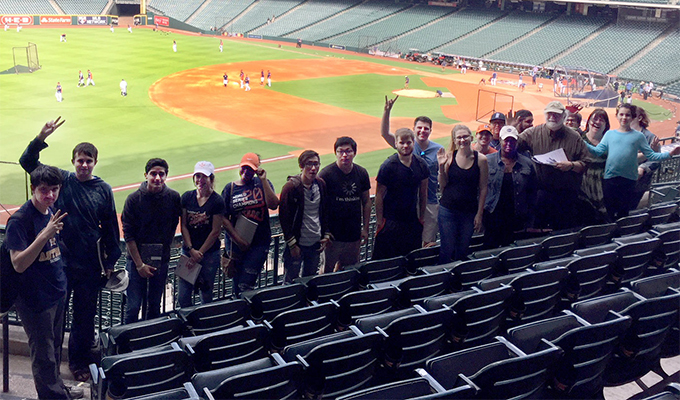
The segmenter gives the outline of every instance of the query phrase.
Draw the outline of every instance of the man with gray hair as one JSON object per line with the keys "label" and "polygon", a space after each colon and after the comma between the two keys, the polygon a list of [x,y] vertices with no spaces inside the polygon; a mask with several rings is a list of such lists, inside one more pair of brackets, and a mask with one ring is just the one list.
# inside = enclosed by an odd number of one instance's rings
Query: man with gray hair
{"label": "man with gray hair", "polygon": [[590,161],[590,156],[584,142],[576,131],[564,125],[566,111],[565,106],[558,101],[552,101],[545,107],[544,112],[546,123],[527,129],[519,135],[518,146],[520,152],[527,150],[533,155],[539,155],[563,148],[567,160],[548,164],[535,163],[538,180],[537,206],[536,213],[536,227],[558,230],[577,226],[580,222],[577,217],[577,199],[582,179],[582,175]]}

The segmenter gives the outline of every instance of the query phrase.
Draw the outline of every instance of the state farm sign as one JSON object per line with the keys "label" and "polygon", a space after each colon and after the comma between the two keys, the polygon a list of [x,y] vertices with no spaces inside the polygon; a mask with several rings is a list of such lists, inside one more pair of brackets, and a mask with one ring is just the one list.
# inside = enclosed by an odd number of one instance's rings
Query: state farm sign
{"label": "state farm sign", "polygon": [[33,25],[33,17],[24,15],[4,15],[0,18],[0,22],[3,24],[14,25],[20,23],[24,25]]}
{"label": "state farm sign", "polygon": [[69,16],[41,16],[40,19],[40,24],[43,25],[70,25],[72,21],[71,17]]}
{"label": "state farm sign", "polygon": [[162,26],[169,26],[169,18],[161,16],[156,16],[158,15],[154,16],[154,22],[159,25]]}

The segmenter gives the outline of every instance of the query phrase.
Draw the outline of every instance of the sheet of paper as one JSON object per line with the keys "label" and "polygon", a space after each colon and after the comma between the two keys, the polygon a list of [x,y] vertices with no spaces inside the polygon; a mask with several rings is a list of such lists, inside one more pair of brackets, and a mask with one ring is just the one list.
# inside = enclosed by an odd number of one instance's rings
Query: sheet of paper
{"label": "sheet of paper", "polygon": [[534,155],[532,158],[536,163],[549,165],[553,165],[558,162],[565,161],[569,161],[563,149],[559,147],[559,149],[543,154],[539,155]]}

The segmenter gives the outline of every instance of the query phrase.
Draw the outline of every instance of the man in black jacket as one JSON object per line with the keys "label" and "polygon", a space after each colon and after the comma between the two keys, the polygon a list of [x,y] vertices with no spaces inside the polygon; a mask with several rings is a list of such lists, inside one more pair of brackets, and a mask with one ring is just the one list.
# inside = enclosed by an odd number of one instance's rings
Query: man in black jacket
{"label": "man in black jacket", "polygon": [[147,163],[145,169],[145,180],[136,191],[130,194],[126,200],[122,215],[123,232],[127,248],[126,267],[130,278],[126,293],[127,298],[124,322],[129,323],[137,321],[142,303],[147,302],[146,315],[142,315],[142,319],[150,319],[160,316],[160,304],[167,277],[170,257],[170,248],[181,213],[180,194],[165,185],[169,167],[165,160],[158,158],[152,158]]}

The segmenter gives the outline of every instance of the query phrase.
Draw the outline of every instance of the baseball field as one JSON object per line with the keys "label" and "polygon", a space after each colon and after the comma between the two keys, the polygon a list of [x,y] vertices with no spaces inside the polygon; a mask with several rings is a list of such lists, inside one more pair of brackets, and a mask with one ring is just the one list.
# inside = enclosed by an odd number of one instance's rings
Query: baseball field
{"label": "baseball field", "polygon": [[[253,40],[224,38],[224,52],[219,52],[219,38],[137,28],[131,33],[121,26],[112,34],[108,28],[40,28],[28,26],[19,33],[12,29],[0,35],[0,75],[0,162],[16,162],[26,146],[46,121],[60,117],[67,122],[46,140],[50,146],[41,153],[41,162],[71,170],[71,150],[78,142],[89,141],[99,147],[99,160],[95,173],[113,186],[119,213],[128,194],[142,182],[145,162],[152,157],[164,157],[170,165],[169,185],[181,193],[193,187],[190,177],[196,161],[209,160],[216,166],[216,190],[237,177],[237,165],[244,152],[260,153],[269,177],[278,192],[288,176],[300,172],[295,158],[303,149],[314,149],[322,155],[322,166],[334,161],[333,143],[338,136],[351,135],[358,143],[356,162],[367,168],[372,177],[391,151],[380,136],[379,129],[385,96],[392,96],[403,88],[405,74],[410,78],[409,92],[403,92],[392,111],[392,128],[410,127],[415,116],[428,115],[435,121],[432,139],[446,146],[452,125],[462,121],[474,130],[480,78],[488,78],[489,72],[460,74],[454,70],[313,47],[298,49],[292,46]],[[514,109],[527,108],[538,114],[552,97],[552,90],[537,91],[533,86],[520,93],[510,75],[500,75],[498,86],[483,88],[514,96]],[[0,168],[0,201],[9,211],[26,200],[25,177],[19,165],[1,163]],[[14,74],[12,47],[25,47],[29,42],[37,44],[41,69],[33,73]],[[95,86],[78,87],[78,71],[92,70]],[[240,70],[250,77],[251,92],[239,87]],[[272,71],[272,87],[260,85],[260,72]],[[59,81],[63,88],[63,102],[56,102],[55,87]],[[128,82],[128,96],[121,96],[119,85],[123,78]],[[441,89],[445,97],[426,97]],[[230,78],[226,88],[221,80],[225,72]],[[511,107],[511,103],[497,105],[501,112]],[[60,34],[66,34],[67,42],[59,42]],[[173,40],[177,41],[177,53],[172,50]]]}

